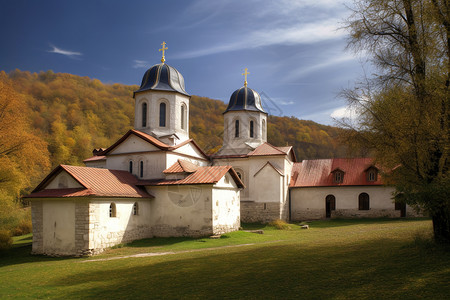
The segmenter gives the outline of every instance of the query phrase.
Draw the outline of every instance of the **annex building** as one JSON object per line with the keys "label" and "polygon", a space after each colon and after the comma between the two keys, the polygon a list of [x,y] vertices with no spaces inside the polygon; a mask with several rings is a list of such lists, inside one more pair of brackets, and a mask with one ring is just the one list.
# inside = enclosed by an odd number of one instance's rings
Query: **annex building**
{"label": "annex building", "polygon": [[184,78],[178,70],[165,63],[163,42],[163,57],[160,64],[156,64],[145,72],[139,89],[134,92],[135,108],[134,129],[127,132],[116,142],[107,148],[94,150],[94,156],[84,160],[85,167],[60,165],[49,174],[27,198],[31,200],[33,229],[33,253],[52,255],[88,255],[98,253],[109,247],[141,238],[187,236],[196,237],[220,234],[237,230],[242,222],[267,222],[277,219],[293,221],[339,217],[401,217],[410,213],[405,206],[396,206],[391,198],[392,188],[384,186],[378,167],[368,158],[306,160],[298,163],[292,147],[277,147],[267,142],[267,114],[262,106],[260,95],[247,86],[246,78],[243,86],[232,93],[228,106],[224,113],[224,128],[223,147],[213,155],[206,155],[193,139],[189,138],[189,95],[185,89]]}

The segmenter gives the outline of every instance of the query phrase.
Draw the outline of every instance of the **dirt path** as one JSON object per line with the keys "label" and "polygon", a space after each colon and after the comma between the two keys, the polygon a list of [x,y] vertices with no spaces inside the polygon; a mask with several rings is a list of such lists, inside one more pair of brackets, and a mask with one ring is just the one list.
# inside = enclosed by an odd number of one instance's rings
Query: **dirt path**
{"label": "dirt path", "polygon": [[262,243],[254,243],[242,244],[226,246],[207,248],[187,250],[175,251],[161,252],[157,252],[143,253],[131,255],[119,256],[107,258],[99,259],[95,259],[80,261],[80,263],[94,262],[115,260],[129,258],[136,258],[147,257],[160,256],[177,254],[197,252],[209,251],[227,248],[233,248],[249,246],[259,244],[263,244],[274,243],[284,241],[282,240],[278,240],[274,241],[270,241]]}

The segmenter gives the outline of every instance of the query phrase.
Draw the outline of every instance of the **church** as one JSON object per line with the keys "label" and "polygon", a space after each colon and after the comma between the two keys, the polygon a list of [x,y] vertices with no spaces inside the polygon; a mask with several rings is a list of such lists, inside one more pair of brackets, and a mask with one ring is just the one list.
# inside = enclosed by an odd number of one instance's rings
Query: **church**
{"label": "church", "polygon": [[298,163],[292,146],[278,147],[267,142],[267,113],[262,106],[260,94],[247,86],[247,68],[243,86],[233,92],[224,114],[223,147],[213,155],[206,155],[195,141],[189,138],[189,106],[190,96],[185,89],[184,78],[178,70],[166,64],[164,52],[167,48],[163,42],[161,63],[153,66],[145,72],[139,89],[134,92],[135,110],[134,127],[108,148],[95,149],[92,157],[84,160],[85,166],[58,165],[27,197],[31,202],[33,231],[32,251],[36,254],[81,256],[96,254],[111,246],[143,238],[188,236],[197,237],[216,235],[238,230],[242,222],[268,222],[278,219],[294,221],[340,217],[399,217],[414,214],[405,206],[393,204],[392,196],[393,188],[383,185],[380,169],[370,158],[306,160]]}

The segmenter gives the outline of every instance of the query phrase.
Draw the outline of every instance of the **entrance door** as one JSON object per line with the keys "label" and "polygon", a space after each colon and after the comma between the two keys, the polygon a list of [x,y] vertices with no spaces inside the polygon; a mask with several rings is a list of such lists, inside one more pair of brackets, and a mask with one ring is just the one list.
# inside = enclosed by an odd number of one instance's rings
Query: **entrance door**
{"label": "entrance door", "polygon": [[331,211],[334,210],[335,210],[335,196],[333,195],[330,195],[326,196],[326,218],[330,218],[331,216]]}
{"label": "entrance door", "polygon": [[395,203],[395,210],[400,210],[401,215],[399,216],[402,217],[406,217],[406,203]]}

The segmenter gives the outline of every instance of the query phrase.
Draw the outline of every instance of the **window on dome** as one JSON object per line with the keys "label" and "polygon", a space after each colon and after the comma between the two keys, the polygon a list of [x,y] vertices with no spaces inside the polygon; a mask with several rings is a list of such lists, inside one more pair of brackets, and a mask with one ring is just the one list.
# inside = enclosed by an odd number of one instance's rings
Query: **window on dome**
{"label": "window on dome", "polygon": [[239,120],[236,120],[235,123],[235,137],[239,137],[239,130],[240,132],[239,125]]}
{"label": "window on dome", "polygon": [[186,110],[187,112],[186,107],[186,106],[187,105],[183,104],[181,106],[181,129],[185,130],[186,128]]}
{"label": "window on dome", "polygon": [[161,127],[165,127],[166,125],[166,103],[160,103],[160,109],[159,122],[159,126]]}
{"label": "window on dome", "polygon": [[144,165],[143,161],[140,161],[139,172],[140,178],[142,178],[144,173]]}
{"label": "window on dome", "polygon": [[146,127],[147,125],[147,103],[143,103],[142,106],[142,127]]}
{"label": "window on dome", "polygon": [[266,137],[266,121],[264,120],[262,120],[262,137],[265,141]]}
{"label": "window on dome", "polygon": [[133,173],[133,161],[129,161],[129,172],[132,173]]}
{"label": "window on dome", "polygon": [[250,121],[250,131],[249,135],[250,133],[250,138],[253,138],[254,136],[254,122],[252,121]]}

